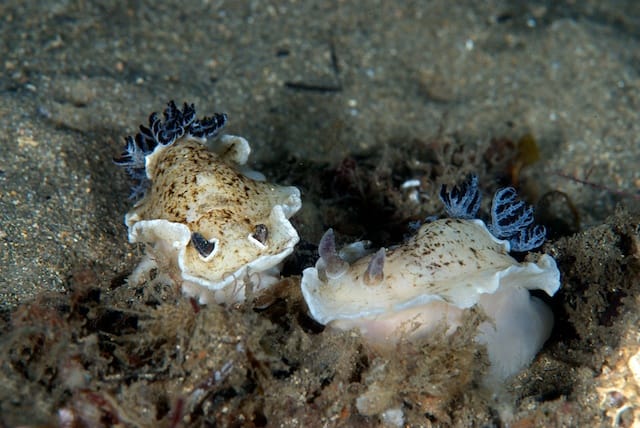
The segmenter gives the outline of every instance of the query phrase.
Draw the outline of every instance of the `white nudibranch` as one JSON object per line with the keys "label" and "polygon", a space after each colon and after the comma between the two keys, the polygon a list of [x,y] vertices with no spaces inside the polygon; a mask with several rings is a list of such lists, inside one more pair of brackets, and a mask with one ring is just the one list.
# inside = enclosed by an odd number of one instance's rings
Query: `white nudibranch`
{"label": "white nudibranch", "polygon": [[224,135],[213,141],[228,120],[224,113],[198,119],[193,105],[185,104],[181,111],[172,100],[164,112],[164,122],[154,113],[149,117],[149,128],[142,126],[136,137],[127,137],[125,151],[116,163],[124,166],[136,182],[132,197],[139,199],[125,218],[130,242],[147,243],[147,256],[131,276],[138,277],[155,266],[166,268],[171,277],[178,279],[185,293],[199,298],[201,302],[233,303],[244,301],[249,286],[256,296],[279,280],[280,264],[293,250],[299,239],[298,234],[288,219],[302,207],[298,188],[281,186],[265,182],[263,175],[244,167],[251,149],[243,137]]}
{"label": "white nudibranch", "polygon": [[515,201],[515,191],[509,188],[497,191],[493,204],[491,229],[475,217],[480,205],[480,195],[476,177],[471,177],[466,184],[448,192],[443,188],[441,198],[449,215],[456,218],[441,219],[423,224],[413,236],[399,246],[378,251],[355,260],[344,260],[336,250],[333,231],[327,231],[319,244],[320,258],[315,266],[304,270],[301,285],[303,295],[312,316],[318,322],[341,330],[358,329],[366,340],[382,346],[394,345],[400,338],[411,339],[428,336],[442,322],[446,322],[448,335],[460,325],[464,310],[477,304],[490,319],[479,326],[476,342],[486,345],[491,366],[487,378],[500,381],[516,373],[530,363],[549,336],[553,325],[553,316],[549,308],[539,299],[530,295],[529,290],[541,290],[552,297],[560,286],[560,276],[554,259],[546,254],[539,254],[535,262],[517,262],[508,251],[527,251],[542,244],[545,234],[544,226],[533,226],[532,209],[519,201]]}

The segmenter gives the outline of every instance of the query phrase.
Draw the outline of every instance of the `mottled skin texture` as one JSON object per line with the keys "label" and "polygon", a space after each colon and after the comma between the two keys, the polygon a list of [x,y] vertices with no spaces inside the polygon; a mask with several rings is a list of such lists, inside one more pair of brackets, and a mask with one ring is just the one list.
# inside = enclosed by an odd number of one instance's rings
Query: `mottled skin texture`
{"label": "mottled skin texture", "polygon": [[319,320],[324,323],[331,319],[350,318],[393,312],[395,307],[404,305],[415,299],[441,299],[464,309],[475,304],[480,293],[494,292],[499,285],[494,275],[518,263],[507,253],[506,243],[495,239],[479,220],[444,219],[423,225],[414,236],[398,247],[386,250],[382,280],[373,286],[364,281],[365,273],[373,256],[365,257],[353,262],[342,276],[323,283],[315,280],[317,273],[316,268],[306,269],[301,286],[309,296],[315,296],[310,307],[330,316]]}
{"label": "mottled skin texture", "polygon": [[[468,281],[471,289],[474,275],[480,272],[504,269],[513,263],[513,258],[509,256],[503,244],[498,243],[487,234],[478,234],[473,223],[457,219],[446,219],[427,224],[419,229],[417,233],[401,246],[386,251],[384,277],[386,283],[404,284],[420,293],[439,295],[448,300],[457,300],[461,297],[452,297],[457,291],[452,289],[451,283]],[[357,261],[351,265],[351,281],[360,282],[369,263],[369,257]],[[463,241],[466,245],[457,245]]]}
{"label": "mottled skin texture", "polygon": [[[137,221],[160,219],[186,225],[191,233],[197,232],[208,240],[216,239],[215,254],[210,260],[204,260],[191,241],[185,248],[182,257],[184,268],[190,275],[203,279],[207,288],[218,289],[218,282],[238,272],[242,267],[263,257],[289,254],[298,239],[297,234],[287,219],[300,207],[299,194],[297,188],[279,186],[251,179],[239,172],[236,163],[211,151],[198,140],[183,138],[169,146],[160,148],[148,156],[146,170],[152,184],[147,194],[127,216],[127,224],[131,229]],[[259,269],[270,269],[279,261],[275,261]],[[265,236],[266,225],[266,240],[262,243],[258,242]],[[253,235],[258,236],[258,240],[248,238]]]}

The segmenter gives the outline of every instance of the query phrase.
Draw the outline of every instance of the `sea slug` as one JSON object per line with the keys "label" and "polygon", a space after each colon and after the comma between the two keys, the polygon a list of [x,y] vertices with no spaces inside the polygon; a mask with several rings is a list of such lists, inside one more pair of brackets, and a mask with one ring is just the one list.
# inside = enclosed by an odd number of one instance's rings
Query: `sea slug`
{"label": "sea slug", "polygon": [[298,188],[281,186],[265,182],[263,176],[245,166],[251,148],[244,138],[227,134],[215,139],[227,122],[227,115],[220,114],[198,119],[193,105],[184,104],[181,111],[172,100],[164,112],[164,121],[156,113],[150,114],[148,127],[140,126],[140,132],[134,137],[127,137],[125,151],[115,162],[124,167],[135,182],[132,195],[137,201],[125,218],[130,243],[146,243],[147,254],[129,280],[137,281],[152,268],[159,267],[179,282],[187,295],[198,297],[201,302],[231,303],[244,301],[248,295],[257,296],[279,279],[280,264],[293,250],[299,239],[297,232],[288,219],[302,207]]}
{"label": "sea slug", "polygon": [[326,232],[319,244],[319,259],[315,266],[304,270],[301,285],[303,295],[312,317],[320,323],[342,330],[358,329],[366,340],[378,346],[389,347],[403,338],[410,340],[427,336],[443,321],[447,324],[449,333],[459,326],[463,311],[477,304],[490,319],[479,326],[476,342],[485,344],[491,364],[489,378],[501,380],[517,372],[529,363],[550,335],[554,318],[549,308],[539,299],[530,295],[529,290],[542,290],[552,297],[560,286],[560,276],[554,259],[546,254],[537,254],[535,262],[519,262],[510,255],[510,251],[528,251],[542,244],[545,234],[543,226],[533,226],[533,209],[515,198],[515,190],[510,188],[499,190],[493,198],[491,227],[487,228],[484,222],[476,218],[480,205],[480,194],[476,177],[471,177],[464,185],[455,187],[449,192],[443,186],[441,198],[450,217],[424,223],[414,235],[398,246],[385,248],[359,258],[341,256],[336,247],[332,229]]}

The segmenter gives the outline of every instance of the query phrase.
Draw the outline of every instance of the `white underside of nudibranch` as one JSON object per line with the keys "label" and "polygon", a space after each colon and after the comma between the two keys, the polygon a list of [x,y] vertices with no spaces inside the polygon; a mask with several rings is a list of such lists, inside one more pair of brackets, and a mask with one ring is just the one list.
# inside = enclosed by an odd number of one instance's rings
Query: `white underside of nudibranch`
{"label": "white underside of nudibranch", "polygon": [[459,325],[464,310],[477,304],[491,320],[480,325],[477,341],[486,344],[491,363],[490,376],[501,380],[515,373],[529,363],[549,336],[553,323],[552,313],[542,301],[530,296],[528,290],[540,289],[552,296],[560,287],[559,272],[552,257],[541,254],[536,262],[519,263],[509,255],[509,242],[495,238],[481,220],[445,219],[424,224],[412,238],[392,249],[384,249],[348,264],[335,251],[332,232],[326,234],[319,246],[320,258],[315,267],[304,269],[301,285],[303,295],[313,318],[319,322],[343,330],[357,328],[367,340],[380,345],[394,344],[402,338],[409,339],[426,336],[442,322],[446,322],[450,333]]}

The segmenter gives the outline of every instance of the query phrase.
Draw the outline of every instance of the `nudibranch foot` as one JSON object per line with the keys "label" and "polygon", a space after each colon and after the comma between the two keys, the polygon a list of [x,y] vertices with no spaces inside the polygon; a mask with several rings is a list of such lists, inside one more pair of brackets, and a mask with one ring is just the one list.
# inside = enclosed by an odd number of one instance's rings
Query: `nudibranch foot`
{"label": "nudibranch foot", "polygon": [[185,103],[180,110],[172,100],[164,112],[162,121],[157,113],[150,114],[148,127],[142,126],[136,137],[126,137],[125,151],[116,163],[123,166],[137,183],[134,190],[140,198],[125,218],[130,241],[147,243],[147,251],[154,259],[163,261],[161,267],[172,270],[171,276],[179,279],[186,294],[197,297],[203,302],[233,303],[243,301],[248,294],[261,292],[278,281],[281,263],[292,251],[299,238],[297,232],[288,219],[301,208],[300,192],[296,187],[276,185],[266,182],[263,175],[245,167],[250,151],[249,143],[240,136],[223,135],[214,141],[227,121],[227,115],[220,113],[198,120],[194,105]]}

